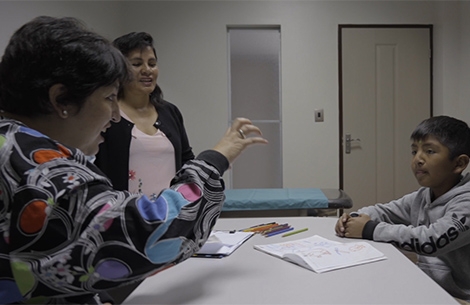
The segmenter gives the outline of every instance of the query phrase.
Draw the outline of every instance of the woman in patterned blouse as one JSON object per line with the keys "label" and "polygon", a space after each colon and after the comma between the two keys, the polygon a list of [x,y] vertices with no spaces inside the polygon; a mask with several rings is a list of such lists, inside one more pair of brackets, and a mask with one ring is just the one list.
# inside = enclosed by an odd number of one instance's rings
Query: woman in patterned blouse
{"label": "woman in patterned blouse", "polygon": [[260,134],[260,130],[247,119],[237,119],[214,148],[203,152],[183,166],[167,189],[154,201],[126,191],[116,191],[98,168],[88,161],[86,155],[94,155],[103,139],[101,135],[110,125],[110,121],[120,121],[120,116],[116,98],[120,87],[129,77],[126,60],[106,39],[88,29],[74,18],[56,18],[43,16],[36,18],[19,28],[10,39],[0,63],[0,303],[83,304],[98,304],[97,292],[137,281],[189,258],[206,240],[220,213],[224,199],[222,175],[229,165],[248,145],[268,142],[260,136],[244,137],[250,133]]}

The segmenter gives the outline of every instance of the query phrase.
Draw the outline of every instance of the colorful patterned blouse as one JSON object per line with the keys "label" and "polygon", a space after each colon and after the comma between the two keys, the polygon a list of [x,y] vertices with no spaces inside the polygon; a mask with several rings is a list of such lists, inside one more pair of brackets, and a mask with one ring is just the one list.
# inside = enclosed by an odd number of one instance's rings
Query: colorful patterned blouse
{"label": "colorful patterned blouse", "polygon": [[78,150],[66,147],[16,121],[0,118],[0,303],[26,302],[31,303],[92,303],[96,292],[139,280],[187,259],[203,245],[219,215],[224,198],[222,175],[229,165],[226,158],[214,151],[205,151],[194,160],[187,163],[177,174],[170,189],[166,189],[159,197],[152,201],[145,196],[133,195],[128,192],[115,191],[106,177]]}

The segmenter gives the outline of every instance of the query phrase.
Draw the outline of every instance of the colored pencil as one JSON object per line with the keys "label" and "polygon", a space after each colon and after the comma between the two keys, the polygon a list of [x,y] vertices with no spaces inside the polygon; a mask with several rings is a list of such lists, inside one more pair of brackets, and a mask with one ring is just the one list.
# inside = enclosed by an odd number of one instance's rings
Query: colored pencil
{"label": "colored pencil", "polygon": [[294,229],[293,227],[287,227],[287,228],[273,232],[265,235],[265,237],[269,237],[279,234],[290,231]]}
{"label": "colored pencil", "polygon": [[255,228],[252,229],[247,232],[250,232],[260,233],[274,227],[278,226],[278,224],[276,223],[268,225],[267,225]]}
{"label": "colored pencil", "polygon": [[307,231],[308,229],[309,228],[305,228],[298,230],[284,234],[281,236],[284,237],[291,236],[292,235]]}
{"label": "colored pencil", "polygon": [[271,233],[279,230],[284,229],[288,227],[290,227],[290,225],[286,223],[286,224],[277,225],[277,226],[270,228],[262,232],[263,235]]}
{"label": "colored pencil", "polygon": [[250,228],[242,229],[241,231],[247,232],[252,230],[253,229],[269,225],[276,224],[276,222],[270,222],[272,223],[259,224],[254,226],[248,227]]}

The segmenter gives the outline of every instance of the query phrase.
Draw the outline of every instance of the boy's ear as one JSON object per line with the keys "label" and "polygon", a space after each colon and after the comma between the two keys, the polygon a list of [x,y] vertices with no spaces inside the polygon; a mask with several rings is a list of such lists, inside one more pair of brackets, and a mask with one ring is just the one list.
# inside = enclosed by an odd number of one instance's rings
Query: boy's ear
{"label": "boy's ear", "polygon": [[456,160],[455,166],[456,164],[455,171],[455,172],[460,174],[462,172],[465,170],[469,163],[470,159],[466,154],[463,154],[456,157],[455,162]]}

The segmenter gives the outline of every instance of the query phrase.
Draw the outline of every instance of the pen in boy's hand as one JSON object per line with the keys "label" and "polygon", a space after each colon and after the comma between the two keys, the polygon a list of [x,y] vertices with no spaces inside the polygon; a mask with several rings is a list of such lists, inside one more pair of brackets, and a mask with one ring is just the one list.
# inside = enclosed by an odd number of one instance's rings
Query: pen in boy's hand
{"label": "pen in boy's hand", "polygon": [[293,235],[299,233],[304,232],[308,230],[308,228],[304,228],[299,230],[298,230],[284,234],[283,233],[282,237],[285,237]]}

